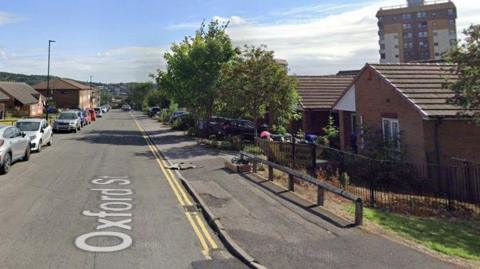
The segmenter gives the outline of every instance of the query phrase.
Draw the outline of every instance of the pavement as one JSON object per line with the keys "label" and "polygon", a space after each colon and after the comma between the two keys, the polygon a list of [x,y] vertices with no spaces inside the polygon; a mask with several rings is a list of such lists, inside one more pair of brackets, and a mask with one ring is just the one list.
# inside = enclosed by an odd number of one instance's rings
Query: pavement
{"label": "pavement", "polygon": [[33,154],[31,161],[15,163],[9,174],[0,177],[0,268],[38,268],[186,268],[246,268],[228,253],[201,215],[186,204],[193,200],[178,183],[177,178],[168,175],[162,167],[162,162],[142,134],[129,112],[112,111],[77,134],[55,134],[53,147],[45,147],[41,153]]}
{"label": "pavement", "polygon": [[320,210],[305,210],[300,199],[278,191],[270,191],[275,187],[266,188],[264,183],[251,176],[230,173],[224,169],[224,162],[232,157],[234,153],[213,150],[197,144],[195,140],[186,136],[181,132],[175,132],[153,120],[147,118],[138,113],[134,115],[157,146],[172,163],[191,162],[199,168],[180,172],[185,179],[235,242],[242,250],[254,257],[257,262],[269,268],[404,268],[422,268],[426,269],[459,268],[458,266],[437,259],[424,253],[380,236],[372,234],[358,228],[345,228],[342,222]]}

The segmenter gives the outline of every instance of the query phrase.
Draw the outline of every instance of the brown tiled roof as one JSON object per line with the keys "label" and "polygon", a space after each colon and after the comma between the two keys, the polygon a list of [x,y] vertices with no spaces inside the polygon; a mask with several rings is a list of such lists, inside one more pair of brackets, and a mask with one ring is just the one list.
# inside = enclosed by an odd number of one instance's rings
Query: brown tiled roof
{"label": "brown tiled roof", "polygon": [[301,98],[301,105],[303,109],[319,110],[326,109],[332,109],[332,107],[348,86],[352,83],[354,76],[348,75],[349,76],[332,75],[327,76],[296,76],[297,82],[297,91]]}
{"label": "brown tiled roof", "polygon": [[0,102],[5,101],[11,100],[10,99],[10,97],[1,91],[0,92]]}
{"label": "brown tiled roof", "polygon": [[[90,90],[90,86],[71,80],[67,79],[59,78],[55,79],[50,80],[50,84],[49,86],[51,90]],[[39,90],[46,90],[47,88],[47,81],[45,81],[40,83],[33,86],[34,89]]]}
{"label": "brown tiled roof", "polygon": [[12,97],[14,98],[21,103],[25,105],[38,103],[38,99],[34,97],[39,95],[39,93],[37,92],[30,86],[25,83],[13,82],[0,82],[0,91],[1,91],[7,95]]}
{"label": "brown tiled roof", "polygon": [[459,106],[448,104],[447,100],[455,95],[451,90],[443,88],[443,85],[447,80],[452,81],[458,80],[458,76],[454,73],[455,65],[447,64],[434,64],[423,63],[419,64],[370,64],[381,76],[422,112],[426,116],[454,116],[463,111]]}

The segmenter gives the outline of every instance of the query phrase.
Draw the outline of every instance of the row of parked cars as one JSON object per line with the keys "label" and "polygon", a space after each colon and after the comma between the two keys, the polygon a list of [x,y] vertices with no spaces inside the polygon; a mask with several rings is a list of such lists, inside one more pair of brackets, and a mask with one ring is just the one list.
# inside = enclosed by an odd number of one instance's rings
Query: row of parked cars
{"label": "row of parked cars", "polygon": [[53,132],[73,132],[75,133],[81,130],[83,127],[88,125],[100,118],[111,109],[110,106],[106,105],[101,107],[84,109],[76,108],[60,112],[57,119],[53,122]]}
{"label": "row of parked cars", "polygon": [[59,112],[58,118],[54,122],[52,127],[45,119],[39,119],[31,118],[18,120],[14,126],[0,126],[0,174],[7,174],[10,170],[12,164],[18,161],[29,161],[32,152],[41,152],[44,146],[53,146],[53,136],[54,132],[63,131],[72,131],[77,132],[83,127],[94,121],[110,110],[110,106],[105,106],[100,108],[90,109],[72,109],[65,111]]}

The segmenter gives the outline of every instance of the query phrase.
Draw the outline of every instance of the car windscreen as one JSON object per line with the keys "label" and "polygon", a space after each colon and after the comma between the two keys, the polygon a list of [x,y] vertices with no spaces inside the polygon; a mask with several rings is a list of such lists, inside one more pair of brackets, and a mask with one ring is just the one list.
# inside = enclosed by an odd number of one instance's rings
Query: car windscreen
{"label": "car windscreen", "polygon": [[69,119],[77,119],[78,117],[79,116],[75,113],[61,113],[58,119],[64,119],[68,120]]}
{"label": "car windscreen", "polygon": [[16,127],[22,131],[26,132],[31,131],[35,131],[39,130],[40,124],[39,122],[17,122],[16,125]]}

